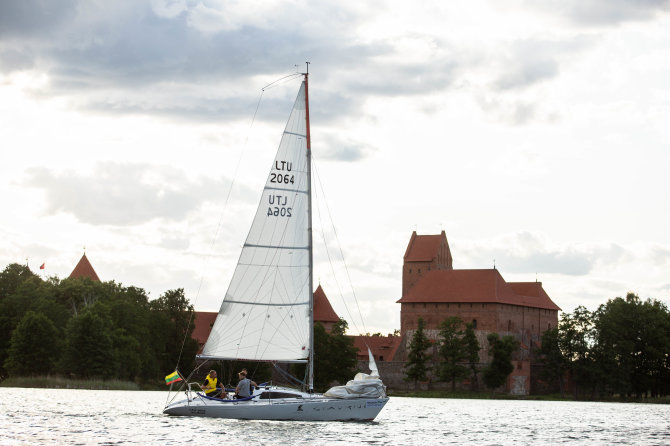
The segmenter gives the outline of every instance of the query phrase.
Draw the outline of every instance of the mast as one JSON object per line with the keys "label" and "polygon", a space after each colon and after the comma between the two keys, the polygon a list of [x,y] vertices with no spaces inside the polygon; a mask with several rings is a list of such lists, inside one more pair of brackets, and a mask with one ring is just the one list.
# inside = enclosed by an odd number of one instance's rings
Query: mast
{"label": "mast", "polygon": [[305,96],[305,100],[306,138],[307,175],[308,195],[308,234],[309,256],[309,351],[308,378],[309,393],[313,393],[313,388],[314,372],[313,368],[314,362],[314,309],[313,286],[313,251],[312,228],[312,200],[311,167],[311,146],[310,127],[309,110],[308,87],[308,74],[309,62],[307,62],[307,70],[304,74]]}

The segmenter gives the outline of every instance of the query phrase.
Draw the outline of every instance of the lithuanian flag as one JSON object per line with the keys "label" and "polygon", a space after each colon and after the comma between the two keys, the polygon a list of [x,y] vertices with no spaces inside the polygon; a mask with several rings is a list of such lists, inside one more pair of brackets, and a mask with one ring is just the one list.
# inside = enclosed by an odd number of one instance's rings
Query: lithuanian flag
{"label": "lithuanian flag", "polygon": [[166,385],[169,385],[176,382],[182,381],[182,379],[178,373],[177,371],[176,371],[171,374],[170,374],[165,377],[165,381]]}

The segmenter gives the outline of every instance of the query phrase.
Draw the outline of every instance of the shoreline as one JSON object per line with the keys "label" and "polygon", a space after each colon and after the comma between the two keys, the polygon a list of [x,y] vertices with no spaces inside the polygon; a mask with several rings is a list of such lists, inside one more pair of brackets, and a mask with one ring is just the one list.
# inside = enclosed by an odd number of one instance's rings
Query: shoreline
{"label": "shoreline", "polygon": [[576,399],[571,395],[562,396],[558,394],[534,395],[513,395],[498,393],[493,395],[489,392],[454,392],[443,390],[388,390],[386,394],[390,397],[436,398],[449,399],[482,399],[532,401],[552,401],[575,402],[600,402],[623,403],[667,404],[670,404],[670,396],[642,398],[622,398],[617,396],[606,398],[580,398]]}
{"label": "shoreline", "polygon": [[[443,390],[399,390],[389,389],[387,393],[389,397],[400,397],[446,399],[490,399],[497,400],[586,402],[642,403],[651,404],[670,404],[670,396],[650,398],[622,398],[618,397],[590,399],[586,398],[575,399],[572,395],[563,397],[559,394],[535,395],[524,395],[520,396],[497,393],[493,395],[489,392],[454,392]],[[73,379],[56,376],[38,376],[36,377],[11,377],[0,381],[0,387],[27,388],[70,389],[95,390],[155,391],[165,391],[169,389],[160,382],[153,385],[129,381],[93,379]]]}
{"label": "shoreline", "polygon": [[92,379],[75,379],[65,378],[58,376],[37,376],[33,377],[10,377],[0,381],[0,387],[32,388],[71,389],[94,390],[126,390],[130,391],[147,390],[163,390],[159,385],[154,386],[131,381]]}

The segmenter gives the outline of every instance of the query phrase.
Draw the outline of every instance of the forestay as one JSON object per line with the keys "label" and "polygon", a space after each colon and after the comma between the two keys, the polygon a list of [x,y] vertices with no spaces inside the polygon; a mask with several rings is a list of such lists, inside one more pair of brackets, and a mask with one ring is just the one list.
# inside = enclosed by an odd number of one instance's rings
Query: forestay
{"label": "forestay", "polygon": [[305,86],[303,82],[295,102],[262,194],[259,206],[219,313],[200,357],[222,359],[239,359],[280,361],[303,360],[309,356],[310,305],[308,207],[309,181],[307,162]]}

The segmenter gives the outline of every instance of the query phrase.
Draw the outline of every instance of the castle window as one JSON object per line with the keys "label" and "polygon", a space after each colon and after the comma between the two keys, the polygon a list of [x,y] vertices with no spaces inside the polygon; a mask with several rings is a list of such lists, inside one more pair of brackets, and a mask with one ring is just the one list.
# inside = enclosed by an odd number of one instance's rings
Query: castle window
{"label": "castle window", "polygon": [[507,331],[511,331],[512,329],[512,324],[511,320],[508,320],[508,327]]}
{"label": "castle window", "polygon": [[473,329],[477,329],[477,320],[475,319],[473,319],[472,322]]}
{"label": "castle window", "polygon": [[384,357],[380,355],[379,357],[379,361],[381,362],[384,361]]}
{"label": "castle window", "polygon": [[551,330],[551,323],[548,323],[547,330]]}

